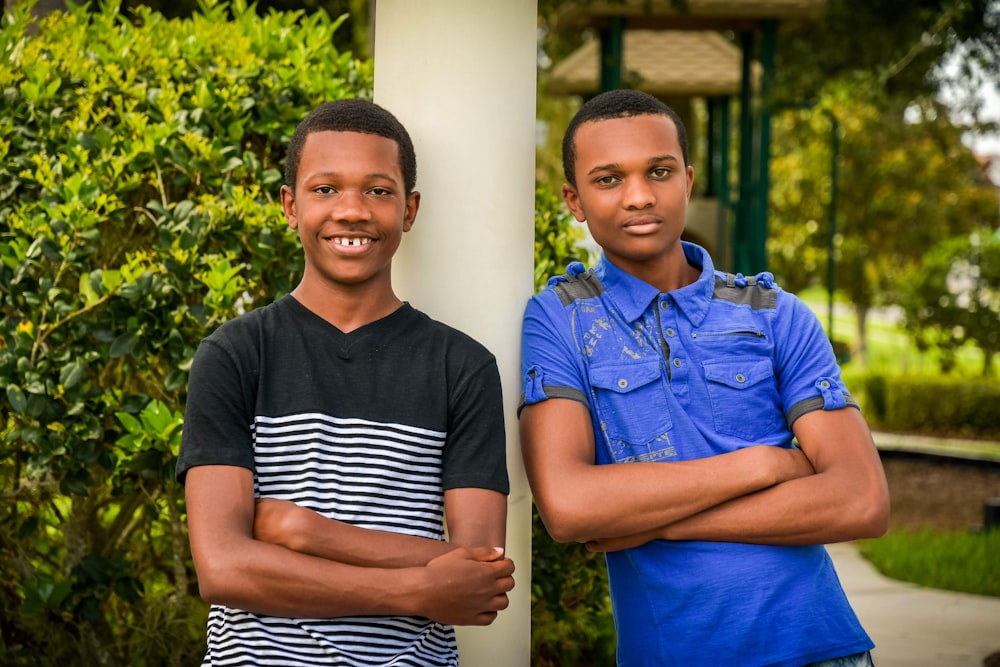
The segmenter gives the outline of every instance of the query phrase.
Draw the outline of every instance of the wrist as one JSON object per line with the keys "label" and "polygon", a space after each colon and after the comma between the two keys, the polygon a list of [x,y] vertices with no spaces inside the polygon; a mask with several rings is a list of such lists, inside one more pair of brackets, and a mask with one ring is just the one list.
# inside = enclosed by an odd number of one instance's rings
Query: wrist
{"label": "wrist", "polygon": [[406,616],[412,616],[431,617],[429,612],[424,603],[428,598],[427,593],[431,588],[429,572],[424,567],[413,567],[395,570],[399,577],[397,589],[399,593],[396,597],[395,602],[399,607],[394,613]]}

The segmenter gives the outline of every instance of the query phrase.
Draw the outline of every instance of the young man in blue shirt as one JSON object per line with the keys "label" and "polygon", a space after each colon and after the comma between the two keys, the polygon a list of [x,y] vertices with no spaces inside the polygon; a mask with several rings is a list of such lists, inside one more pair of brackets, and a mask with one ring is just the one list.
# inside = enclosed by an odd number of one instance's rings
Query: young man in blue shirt
{"label": "young man in blue shirt", "polygon": [[524,321],[521,438],[526,469],[541,517],[555,540],[585,542],[592,551],[606,552],[618,639],[618,663],[623,666],[706,665],[869,665],[872,644],[851,610],[823,544],[881,535],[887,528],[889,492],[870,432],[842,381],[831,346],[816,318],[799,299],[781,290],[766,272],[752,278],[716,272],[706,250],[680,240],[695,172],[688,163],[685,130],[675,113],[655,98],[636,91],[619,90],[600,95],[582,106],[564,137],[565,202],[603,249],[602,261],[590,272],[577,263],[528,303]]}

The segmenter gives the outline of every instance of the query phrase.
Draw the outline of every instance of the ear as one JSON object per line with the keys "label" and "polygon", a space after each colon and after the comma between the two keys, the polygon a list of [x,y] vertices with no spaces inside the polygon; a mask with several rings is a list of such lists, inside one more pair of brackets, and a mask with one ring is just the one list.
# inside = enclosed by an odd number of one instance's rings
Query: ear
{"label": "ear", "polygon": [[412,227],[415,221],[420,202],[420,194],[418,191],[414,191],[407,197],[406,201],[403,220],[403,231],[408,232]]}
{"label": "ear", "polygon": [[562,187],[562,194],[565,202],[573,215],[578,222],[586,222],[586,217],[580,199],[579,195],[575,187],[565,183]]}
{"label": "ear", "polygon": [[294,192],[287,185],[283,185],[280,190],[281,202],[283,211],[289,226],[293,229],[297,229],[297,217],[294,196]]}
{"label": "ear", "polygon": [[689,165],[686,169],[686,195],[688,200],[689,200],[693,190],[694,174],[694,167]]}

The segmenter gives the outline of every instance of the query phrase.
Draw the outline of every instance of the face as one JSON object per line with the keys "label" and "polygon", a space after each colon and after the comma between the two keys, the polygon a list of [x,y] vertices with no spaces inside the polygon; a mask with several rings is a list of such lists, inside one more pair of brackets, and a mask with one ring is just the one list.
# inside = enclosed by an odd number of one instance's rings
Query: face
{"label": "face", "polygon": [[602,247],[607,258],[618,267],[643,279],[671,259],[683,261],[680,237],[684,227],[686,210],[693,182],[693,168],[685,167],[676,127],[671,119],[656,114],[631,117],[586,122],[579,127],[575,138],[576,158],[575,169],[576,187],[565,185],[563,191],[565,201],[577,220],[586,222],[595,241]]}
{"label": "face", "polygon": [[419,204],[419,192],[406,197],[396,141],[381,136],[363,133],[326,131],[310,133],[303,146],[294,192],[286,186],[281,189],[283,210],[290,226],[297,230],[304,249],[306,265],[302,286],[306,288],[323,287],[391,287],[390,276],[391,261],[400,243],[402,235],[412,227]]}

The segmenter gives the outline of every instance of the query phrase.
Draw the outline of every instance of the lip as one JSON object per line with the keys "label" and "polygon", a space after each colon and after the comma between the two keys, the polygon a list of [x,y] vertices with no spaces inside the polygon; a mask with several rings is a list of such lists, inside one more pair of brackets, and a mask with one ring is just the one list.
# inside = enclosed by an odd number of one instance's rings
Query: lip
{"label": "lip", "polygon": [[662,223],[662,221],[658,216],[646,215],[632,217],[628,219],[623,223],[622,228],[629,233],[639,235],[652,233],[657,230]]}

